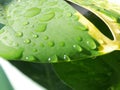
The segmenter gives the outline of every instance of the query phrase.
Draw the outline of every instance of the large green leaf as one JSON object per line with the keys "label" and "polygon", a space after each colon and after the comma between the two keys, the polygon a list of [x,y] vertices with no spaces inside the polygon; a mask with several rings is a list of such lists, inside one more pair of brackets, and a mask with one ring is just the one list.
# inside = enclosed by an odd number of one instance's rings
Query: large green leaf
{"label": "large green leaf", "polygon": [[0,56],[9,60],[22,60],[26,61],[43,62],[56,62],[76,60],[81,60],[83,59],[92,57],[97,56],[111,52],[117,49],[119,49],[119,42],[115,41],[117,42],[111,40],[101,33],[100,32],[94,25],[81,14],[69,5],[63,0],[35,0],[37,1],[31,0],[6,0],[0,2],[0,16],[1,14],[0,21],[0,50],[1,48]]}
{"label": "large green leaf", "polygon": [[[56,71],[60,78],[56,74],[50,64],[45,64],[22,62],[13,62],[14,64],[30,77],[35,80],[42,85],[46,87],[50,90],[58,90],[60,89],[69,90],[72,88],[76,90],[106,90],[108,89],[119,90],[120,86],[120,77],[119,69],[120,71],[119,62],[120,58],[119,57],[119,51],[113,52],[115,50],[120,50],[120,40],[119,36],[120,22],[120,15],[119,11],[120,9],[118,5],[111,4],[106,1],[108,0],[100,1],[96,2],[95,0],[70,0],[77,2],[81,6],[94,13],[104,21],[111,31],[114,38],[114,40],[110,40],[109,38],[105,36],[108,33],[103,28],[102,34],[98,27],[95,26],[93,22],[85,18],[82,14],[77,11],[71,6],[67,4],[64,0],[0,0],[0,56],[9,60],[15,60],[19,61],[21,60],[25,61],[38,62],[55,62],[68,61],[60,63],[53,64]],[[111,53],[103,56],[99,56],[107,53]],[[96,22],[101,26],[100,22]],[[107,33],[104,35],[103,32]],[[68,84],[69,86],[65,85]]]}
{"label": "large green leaf", "polygon": [[54,64],[55,69],[58,74],[62,80],[66,82],[68,84],[75,90],[119,90],[120,88],[120,62],[119,51],[117,51],[110,54],[104,55],[104,56],[91,59],[86,59],[84,60],[66,63],[62,63]]}

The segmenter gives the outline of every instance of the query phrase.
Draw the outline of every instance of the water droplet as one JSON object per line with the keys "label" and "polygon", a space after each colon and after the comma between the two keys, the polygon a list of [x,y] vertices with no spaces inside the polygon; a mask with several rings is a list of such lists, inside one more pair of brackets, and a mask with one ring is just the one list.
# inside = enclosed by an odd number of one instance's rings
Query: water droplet
{"label": "water droplet", "polygon": [[20,37],[24,36],[23,35],[23,33],[21,32],[17,32],[16,31],[15,36]]}
{"label": "water droplet", "polygon": [[52,47],[56,44],[52,41],[50,41],[49,43],[48,41],[48,46]]}
{"label": "water droplet", "polygon": [[40,24],[36,27],[35,31],[38,32],[44,32],[46,30],[47,26],[47,24]]}
{"label": "water droplet", "polygon": [[117,19],[117,23],[120,23],[120,17],[118,18]]}
{"label": "water droplet", "polygon": [[37,49],[33,49],[33,52],[37,52],[38,50]]}
{"label": "water droplet", "polygon": [[35,56],[29,56],[25,58],[26,60],[33,61],[37,60]]}
{"label": "water droplet", "polygon": [[79,16],[78,15],[74,15],[73,18],[73,19],[78,21],[79,20]]}
{"label": "water droplet", "polygon": [[76,38],[78,41],[82,41],[82,38],[80,36]]}
{"label": "water droplet", "polygon": [[54,18],[55,14],[54,12],[51,12],[43,15],[42,16],[39,20],[44,22],[45,20],[45,22],[48,21],[49,21]]}
{"label": "water droplet", "polygon": [[4,44],[0,42],[0,46],[2,46],[1,51],[0,49],[1,53],[0,51],[0,56],[10,60],[20,59],[22,57],[23,49],[19,48],[15,49],[17,48],[14,48],[7,46]]}
{"label": "water droplet", "polygon": [[29,9],[28,9],[25,14],[26,17],[32,17],[38,15],[41,11],[41,9],[36,7],[34,7]]}
{"label": "water droplet", "polygon": [[68,62],[71,61],[70,57],[66,55],[64,55],[64,60]]}
{"label": "water droplet", "polygon": [[42,43],[40,43],[40,47],[44,47],[44,44]]}
{"label": "water droplet", "polygon": [[33,38],[38,38],[39,36],[37,34],[33,34]]}
{"label": "water droplet", "polygon": [[97,47],[95,42],[91,39],[87,41],[87,43],[91,50],[92,49],[96,49],[96,47]]}
{"label": "water droplet", "polygon": [[65,42],[60,42],[59,45],[63,47],[65,46]]}
{"label": "water droplet", "polygon": [[27,22],[24,22],[23,25],[28,25],[29,24],[28,20]]}
{"label": "water droplet", "polygon": [[0,29],[0,34],[4,33],[5,31],[3,28],[1,31]]}
{"label": "water droplet", "polygon": [[25,41],[24,39],[24,43],[29,44],[31,43],[31,40],[30,39],[26,39]]}
{"label": "water droplet", "polygon": [[55,55],[49,58],[48,59],[49,62],[54,62],[52,63],[58,62],[58,57]]}
{"label": "water droplet", "polygon": [[73,45],[73,49],[74,47],[78,52],[82,52],[82,47],[78,45]]}
{"label": "water droplet", "polygon": [[67,17],[71,17],[72,15],[72,13],[67,13]]}
{"label": "water droplet", "polygon": [[49,38],[50,37],[46,36],[45,35],[44,40],[48,40]]}

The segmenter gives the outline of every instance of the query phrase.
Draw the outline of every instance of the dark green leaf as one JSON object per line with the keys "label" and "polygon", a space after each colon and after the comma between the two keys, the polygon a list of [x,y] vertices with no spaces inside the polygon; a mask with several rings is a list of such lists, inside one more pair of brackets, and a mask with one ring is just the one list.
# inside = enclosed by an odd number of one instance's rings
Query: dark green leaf
{"label": "dark green leaf", "polygon": [[21,62],[14,61],[14,62],[12,61],[11,63],[13,64],[18,68],[24,73],[32,79],[39,83],[41,85],[49,90],[72,90],[70,87],[61,80],[60,79],[54,71],[54,70],[51,64],[45,64],[35,63]]}
{"label": "dark green leaf", "polygon": [[54,64],[55,69],[58,74],[59,76],[60,74],[61,79],[71,86],[76,90],[107,90],[109,88],[113,88],[115,89],[109,89],[112,90],[119,90],[114,88],[116,85],[116,88],[120,87],[119,85],[120,81],[119,82],[120,78],[120,59],[119,54],[120,52],[113,52],[113,53],[103,56],[95,58],[96,59],[88,59],[80,61],[72,62],[68,63]]}

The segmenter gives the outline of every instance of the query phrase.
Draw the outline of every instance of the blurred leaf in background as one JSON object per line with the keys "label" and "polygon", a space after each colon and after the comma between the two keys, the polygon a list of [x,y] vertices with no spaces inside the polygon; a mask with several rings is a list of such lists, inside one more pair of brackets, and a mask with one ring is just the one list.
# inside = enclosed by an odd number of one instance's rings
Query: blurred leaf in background
{"label": "blurred leaf in background", "polygon": [[68,63],[54,64],[55,69],[58,74],[61,78],[63,80],[68,84],[75,90],[120,90],[120,62],[119,51],[117,51],[103,56],[92,59],[89,59],[78,61]]}
{"label": "blurred leaf in background", "polygon": [[21,70],[21,71],[31,78],[35,81],[37,82],[44,87],[48,89],[46,90],[72,90],[71,87],[64,83],[65,82],[61,79],[59,77],[55,72],[52,65],[51,64],[39,63],[35,63],[23,62],[11,61],[11,63]]}
{"label": "blurred leaf in background", "polygon": [[17,67],[23,72],[31,78],[37,82],[41,85],[45,87],[49,90],[120,90],[120,62],[119,51],[115,51],[115,52],[102,56],[90,59],[81,60],[77,61],[70,62],[56,63],[51,65],[51,64],[32,63],[24,62],[20,62],[12,61],[11,63],[15,65]]}

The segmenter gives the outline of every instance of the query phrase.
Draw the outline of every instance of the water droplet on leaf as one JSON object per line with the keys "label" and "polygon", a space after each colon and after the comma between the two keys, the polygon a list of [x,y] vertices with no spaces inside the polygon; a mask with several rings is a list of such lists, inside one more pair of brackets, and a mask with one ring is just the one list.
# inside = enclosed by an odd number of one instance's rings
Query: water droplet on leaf
{"label": "water droplet on leaf", "polygon": [[23,49],[19,48],[15,49],[17,48],[14,48],[7,46],[0,42],[0,46],[2,46],[1,51],[0,49],[1,53],[0,51],[0,56],[10,60],[16,59],[20,59],[22,57]]}
{"label": "water droplet on leaf", "polygon": [[96,49],[97,46],[96,45],[95,41],[94,41],[91,39],[87,41],[88,46],[92,49]]}
{"label": "water droplet on leaf", "polygon": [[32,56],[29,56],[25,58],[26,60],[33,61],[37,60],[36,57]]}
{"label": "water droplet on leaf", "polygon": [[31,43],[31,40],[30,39],[26,39],[25,41],[24,39],[24,43],[29,44]]}
{"label": "water droplet on leaf", "polygon": [[64,55],[64,60],[68,62],[71,61],[70,57],[66,55]]}
{"label": "water droplet on leaf", "polygon": [[78,52],[82,52],[82,47],[78,45],[73,45],[73,49],[74,47]]}
{"label": "water droplet on leaf", "polygon": [[72,13],[67,13],[67,17],[71,17],[72,15]]}
{"label": "water droplet on leaf", "polygon": [[44,32],[46,30],[47,26],[47,24],[40,24],[36,27],[35,31],[38,32]]}
{"label": "water droplet on leaf", "polygon": [[28,22],[24,22],[23,25],[28,25],[30,23]]}
{"label": "water droplet on leaf", "polygon": [[50,41],[49,43],[48,41],[48,46],[52,47],[56,44],[52,41]]}
{"label": "water droplet on leaf", "polygon": [[33,52],[37,52],[38,50],[37,49],[33,49]]}
{"label": "water droplet on leaf", "polygon": [[15,36],[20,37],[24,36],[23,35],[23,33],[21,32],[17,32],[16,31]]}
{"label": "water droplet on leaf", "polygon": [[82,41],[82,38],[80,36],[76,38],[78,41]]}
{"label": "water droplet on leaf", "polygon": [[33,34],[33,38],[38,38],[39,36],[37,34]]}
{"label": "water droplet on leaf", "polygon": [[55,55],[49,58],[48,59],[49,62],[54,62],[52,63],[57,62],[58,62],[58,57]]}
{"label": "water droplet on leaf", "polygon": [[59,45],[63,47],[65,46],[65,42],[60,42]]}
{"label": "water droplet on leaf", "polygon": [[46,36],[45,35],[44,40],[48,40],[49,38],[50,37]]}
{"label": "water droplet on leaf", "polygon": [[45,20],[45,22],[48,21],[49,21],[54,18],[55,14],[54,12],[49,12],[51,13],[44,14],[40,19],[40,21],[44,22]]}
{"label": "water droplet on leaf", "polygon": [[40,47],[44,47],[44,44],[42,43],[40,43]]}
{"label": "water droplet on leaf", "polygon": [[29,9],[28,9],[25,14],[26,17],[32,17],[38,15],[41,11],[41,9],[36,7],[34,7]]}
{"label": "water droplet on leaf", "polygon": [[79,20],[79,16],[75,15],[73,17],[74,20],[78,21]]}

